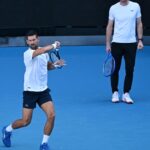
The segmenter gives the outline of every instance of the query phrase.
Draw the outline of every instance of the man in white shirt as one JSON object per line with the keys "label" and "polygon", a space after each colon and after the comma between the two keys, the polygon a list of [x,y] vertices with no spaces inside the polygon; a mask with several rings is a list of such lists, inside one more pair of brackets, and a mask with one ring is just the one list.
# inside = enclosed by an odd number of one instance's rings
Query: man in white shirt
{"label": "man in white shirt", "polygon": [[[21,119],[17,120],[8,126],[4,127],[2,131],[3,136],[2,139],[3,142],[6,147],[10,147],[11,145],[11,135],[13,130],[16,129],[24,127],[30,124],[32,117],[32,115],[33,111],[37,104],[39,105],[41,109],[45,112],[47,119],[44,129],[44,133],[42,142],[40,146],[40,150],[49,150],[48,141],[50,135],[52,131],[54,125],[54,121],[55,117],[54,108],[51,97],[49,87],[48,89],[47,82],[48,70],[56,69],[53,63],[49,62],[49,57],[48,53],[49,51],[57,48],[60,46],[60,42],[56,41],[54,44],[45,46],[40,48],[38,45],[39,45],[39,39],[37,33],[34,31],[29,31],[26,36],[26,41],[29,47],[27,51],[24,52],[24,62],[26,69],[24,77],[24,82],[23,103],[23,114]],[[63,66],[65,61],[61,60],[55,63],[60,66]]]}
{"label": "man in white shirt", "polygon": [[[137,48],[142,50],[143,46],[143,30],[141,18],[141,12],[139,4],[128,0],[120,0],[119,2],[111,6],[110,10],[109,11],[109,19],[106,31],[106,50],[107,52],[111,51],[116,63],[116,67],[114,72],[112,76],[111,77],[112,97],[112,102],[117,103],[115,102],[119,102],[118,85],[119,76],[119,72],[121,64],[122,57],[124,56],[125,61],[126,77],[125,75],[124,86],[124,93],[122,96],[122,101],[128,104],[133,104],[134,101],[131,98],[129,94],[132,85],[134,68],[135,64],[136,54]],[[112,44],[111,42],[111,38],[113,30],[114,28],[114,31],[112,39]],[[136,40],[136,29],[137,31],[137,39],[139,40]]]}

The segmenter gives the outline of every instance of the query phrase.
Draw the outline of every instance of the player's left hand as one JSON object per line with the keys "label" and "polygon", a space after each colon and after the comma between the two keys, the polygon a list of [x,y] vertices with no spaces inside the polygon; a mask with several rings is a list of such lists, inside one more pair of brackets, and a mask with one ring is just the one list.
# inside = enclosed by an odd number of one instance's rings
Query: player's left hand
{"label": "player's left hand", "polygon": [[138,42],[137,49],[142,50],[144,47],[143,43],[140,39]]}
{"label": "player's left hand", "polygon": [[[62,67],[66,65],[65,61],[62,59],[59,60],[54,63],[54,67],[55,66]],[[57,68],[58,67],[56,67],[56,68]]]}

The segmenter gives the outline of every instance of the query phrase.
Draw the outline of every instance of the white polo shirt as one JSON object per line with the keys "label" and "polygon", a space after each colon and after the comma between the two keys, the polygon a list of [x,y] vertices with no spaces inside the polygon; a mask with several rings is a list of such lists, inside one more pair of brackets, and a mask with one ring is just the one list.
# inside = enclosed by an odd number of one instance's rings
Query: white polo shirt
{"label": "white polo shirt", "polygon": [[48,74],[47,64],[49,60],[49,55],[46,53],[39,55],[33,58],[32,57],[34,51],[36,51],[29,48],[28,50],[24,52],[24,63],[26,68],[24,76],[24,91],[31,91],[38,92],[43,91],[48,88],[47,84]]}
{"label": "white polo shirt", "polygon": [[128,5],[124,6],[121,5],[120,2],[116,3],[116,4],[111,6],[109,13],[109,19],[114,21],[114,32],[112,40],[112,42],[121,43],[132,43],[136,42],[136,22],[137,18],[141,17],[141,12],[139,4],[134,2],[129,1]]}

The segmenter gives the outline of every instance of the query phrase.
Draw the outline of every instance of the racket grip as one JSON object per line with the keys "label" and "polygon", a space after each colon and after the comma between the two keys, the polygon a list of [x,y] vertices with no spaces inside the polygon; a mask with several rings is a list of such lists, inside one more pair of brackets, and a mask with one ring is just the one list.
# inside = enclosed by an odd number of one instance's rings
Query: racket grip
{"label": "racket grip", "polygon": [[56,51],[60,50],[57,48],[60,47],[60,42],[59,41],[55,41],[52,45],[53,45],[53,47]]}
{"label": "racket grip", "polygon": [[56,49],[57,48],[57,44],[55,43],[51,45],[54,47],[52,48]]}

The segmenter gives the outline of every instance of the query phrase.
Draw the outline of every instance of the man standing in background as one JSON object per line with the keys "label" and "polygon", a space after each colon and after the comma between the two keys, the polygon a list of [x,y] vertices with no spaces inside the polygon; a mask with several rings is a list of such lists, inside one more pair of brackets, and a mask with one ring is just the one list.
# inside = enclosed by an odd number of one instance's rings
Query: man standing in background
{"label": "man standing in background", "polygon": [[[111,7],[109,11],[109,19],[106,31],[106,50],[107,52],[111,51],[112,55],[114,58],[116,63],[116,67],[114,72],[111,78],[112,98],[112,102],[114,103],[119,102],[118,84],[119,78],[119,72],[121,64],[122,57],[124,56],[125,62],[125,68],[126,74],[124,82],[124,86],[122,98],[122,101],[128,104],[133,104],[134,102],[132,98],[130,97],[129,93],[131,89],[133,78],[134,67],[135,65],[136,53],[137,49],[142,49],[143,47],[143,28],[141,18],[141,12],[139,4],[128,0],[120,0],[120,1],[112,6]],[[111,38],[113,30],[114,30],[113,36],[112,39],[112,44],[111,42]],[[137,41],[136,38],[136,29],[137,31]]]}

